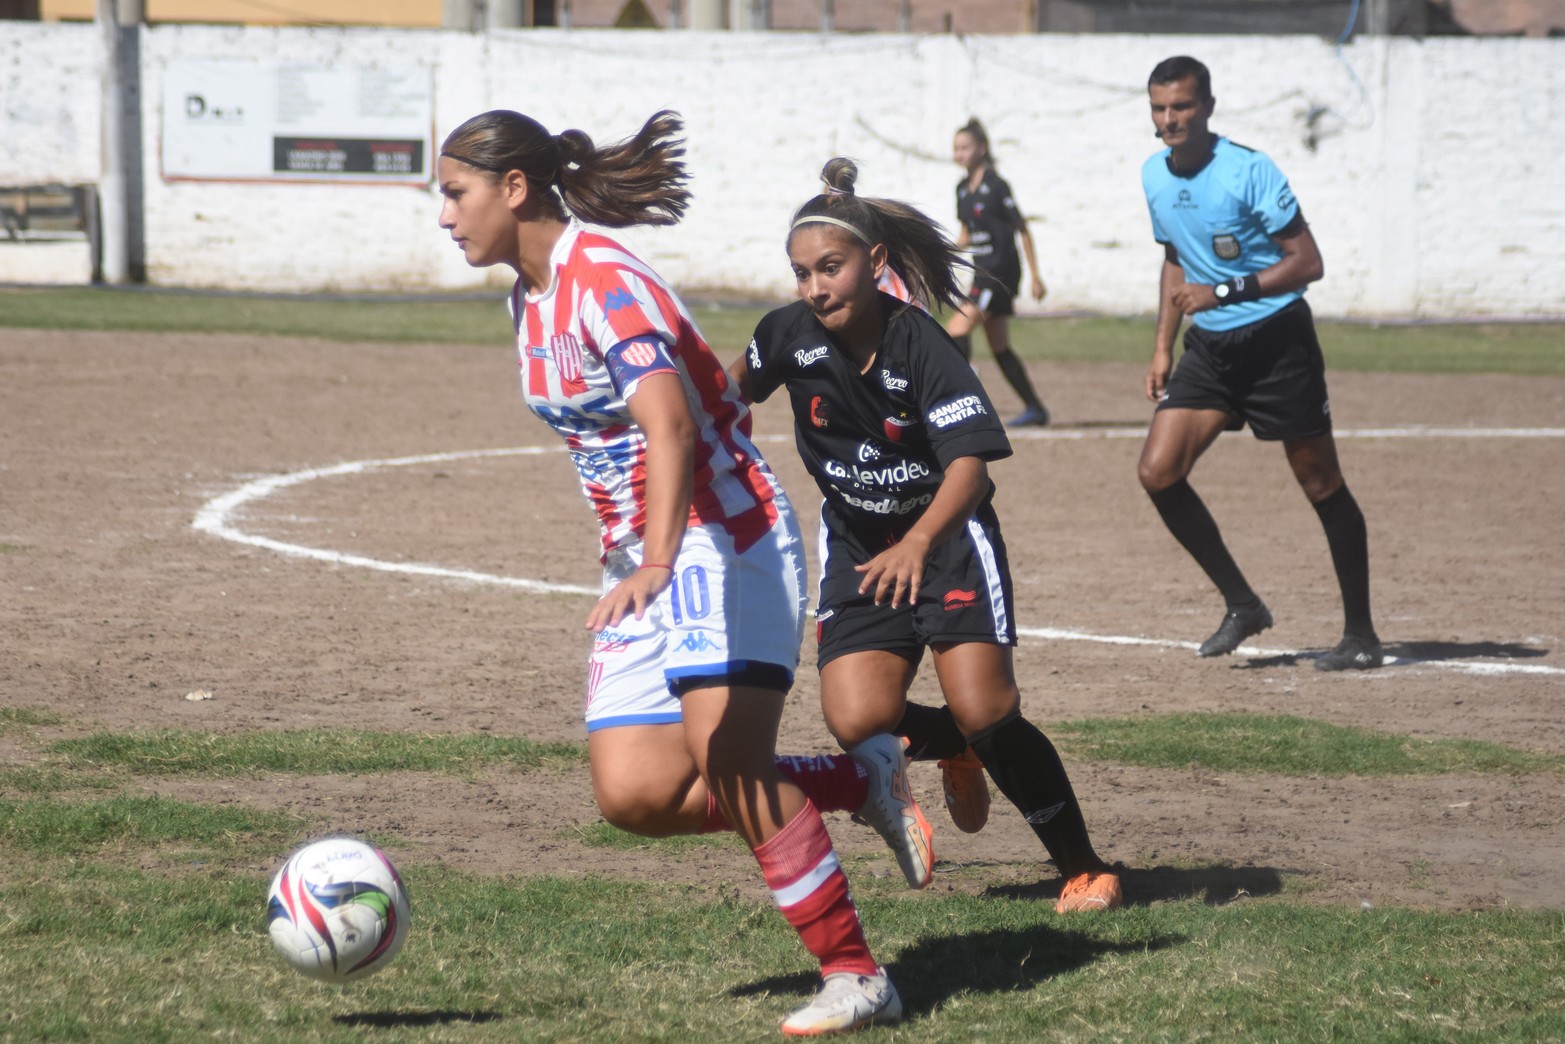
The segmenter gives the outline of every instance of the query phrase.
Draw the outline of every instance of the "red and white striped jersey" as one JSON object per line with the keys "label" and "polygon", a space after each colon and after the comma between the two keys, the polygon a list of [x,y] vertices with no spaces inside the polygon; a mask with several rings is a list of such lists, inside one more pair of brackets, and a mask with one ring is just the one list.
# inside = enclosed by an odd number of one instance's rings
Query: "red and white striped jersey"
{"label": "red and white striped jersey", "polygon": [[564,437],[588,501],[599,517],[604,551],[641,540],[645,524],[645,437],[626,405],[643,377],[672,371],[681,378],[697,429],[690,523],[722,524],[742,551],[768,531],[776,519],[773,481],[750,437],[752,417],[678,296],[651,268],[619,243],[572,220],[551,254],[552,279],[538,295],[525,295],[519,279],[510,295],[525,404]]}
{"label": "red and white striped jersey", "polygon": [[877,281],[877,288],[881,291],[890,295],[902,301],[913,304],[925,311],[929,310],[926,302],[915,298],[911,290],[898,272],[888,264],[883,267],[882,272]]}

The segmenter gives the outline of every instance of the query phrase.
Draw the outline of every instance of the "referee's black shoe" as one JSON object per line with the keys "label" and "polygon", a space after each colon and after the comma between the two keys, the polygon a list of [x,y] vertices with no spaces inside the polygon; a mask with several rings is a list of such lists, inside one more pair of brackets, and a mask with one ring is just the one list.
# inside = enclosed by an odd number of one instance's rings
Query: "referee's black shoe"
{"label": "referee's black shoe", "polygon": [[1384,661],[1382,646],[1377,638],[1346,635],[1334,649],[1319,656],[1315,661],[1315,669],[1323,671],[1369,670],[1381,667]]}
{"label": "referee's black shoe", "polygon": [[1245,639],[1260,633],[1273,625],[1273,618],[1266,605],[1258,600],[1252,607],[1229,610],[1218,628],[1198,649],[1198,656],[1205,658],[1227,655],[1233,652]]}

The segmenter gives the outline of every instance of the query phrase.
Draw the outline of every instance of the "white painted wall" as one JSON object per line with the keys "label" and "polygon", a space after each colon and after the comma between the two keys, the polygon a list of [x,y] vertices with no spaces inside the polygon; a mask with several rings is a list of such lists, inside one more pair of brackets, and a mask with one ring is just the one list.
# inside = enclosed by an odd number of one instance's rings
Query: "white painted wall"
{"label": "white painted wall", "polygon": [[[434,223],[440,200],[432,188],[164,182],[158,168],[162,74],[170,60],[193,57],[429,66],[434,76],[437,138],[476,111],[519,108],[556,130],[579,126],[603,141],[630,134],[658,107],[676,108],[686,118],[695,202],[680,227],[622,234],[680,288],[786,299],[791,289],[781,244],[789,213],[816,190],[819,166],[838,153],[861,161],[861,192],[905,198],[950,224],[957,171],[948,158],[951,134],[972,113],[988,124],[1001,168],[1031,219],[1050,293],[1044,310],[1151,311],[1161,254],[1150,238],[1137,172],[1157,147],[1146,110],[1144,78],[1158,59],[1192,53],[1213,67],[1217,130],[1271,155],[1290,176],[1324,252],[1328,275],[1309,293],[1318,313],[1345,317],[1565,316],[1565,40],[1363,38],[1338,54],[1330,42],[1305,37],[950,36],[682,33],[523,30],[473,34],[417,30],[233,28],[165,25],[143,30],[147,273],[159,284],[268,290],[455,289],[483,284]],[[96,180],[98,38],[91,27],[0,22],[0,182]],[[0,281],[34,281],[20,248],[0,246]]]}

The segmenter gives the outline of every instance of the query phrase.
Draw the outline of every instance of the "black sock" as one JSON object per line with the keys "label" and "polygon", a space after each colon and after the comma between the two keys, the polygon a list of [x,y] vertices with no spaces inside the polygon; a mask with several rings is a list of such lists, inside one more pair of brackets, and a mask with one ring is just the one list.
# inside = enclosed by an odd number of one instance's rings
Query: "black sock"
{"label": "black sock", "polygon": [[913,761],[926,761],[958,757],[967,749],[968,742],[956,725],[948,707],[930,707],[908,702],[905,707],[904,715],[894,732],[909,739],[908,758]]}
{"label": "black sock", "polygon": [[1260,601],[1249,585],[1224,544],[1219,529],[1204,503],[1184,478],[1165,489],[1148,494],[1170,532],[1198,563],[1221,593],[1229,610],[1255,607]]}
{"label": "black sock", "polygon": [[1018,355],[1009,347],[994,348],[994,355],[1001,372],[1028,410],[1042,411],[1044,407],[1031,382],[1025,365]]}
{"label": "black sock", "polygon": [[1054,746],[1038,728],[1017,713],[967,739],[1001,792],[1021,811],[1064,877],[1068,879],[1084,872],[1100,870],[1106,866],[1093,849],[1078,801]]}
{"label": "black sock", "polygon": [[1359,506],[1345,484],[1334,493],[1313,505],[1324,528],[1343,599],[1345,622],[1345,634],[1377,641],[1370,610],[1369,573],[1366,522]]}
{"label": "black sock", "polygon": [[964,359],[971,360],[972,356],[972,351],[971,334],[963,334],[952,337]]}

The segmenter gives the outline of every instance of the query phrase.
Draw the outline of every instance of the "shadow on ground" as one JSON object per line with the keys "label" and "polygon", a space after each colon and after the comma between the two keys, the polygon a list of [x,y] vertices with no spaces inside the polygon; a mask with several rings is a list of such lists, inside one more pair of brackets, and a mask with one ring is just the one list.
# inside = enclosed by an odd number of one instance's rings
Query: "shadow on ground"
{"label": "shadow on ground", "polygon": [[[886,967],[903,1000],[907,1016],[930,1014],[957,994],[1022,991],[1113,953],[1145,953],[1184,943],[1184,937],[1163,933],[1112,942],[1044,924],[1035,928],[983,931],[954,936],[944,934],[923,938],[902,950]],[[796,994],[804,997],[813,992],[819,979],[812,972],[767,978],[732,988],[731,996]]]}
{"label": "shadow on ground", "polygon": [[[1180,901],[1197,899],[1209,905],[1224,905],[1237,899],[1273,895],[1281,891],[1284,871],[1271,867],[1235,867],[1221,864],[1190,868],[1159,867],[1145,868],[1117,867],[1126,904],[1138,907],[1159,901]],[[1049,881],[1025,885],[998,886],[984,890],[987,896],[1052,902],[1058,898],[1062,883],[1058,878]]]}
{"label": "shadow on ground", "polygon": [[[1484,658],[1505,660],[1537,659],[1548,655],[1552,650],[1544,647],[1511,642],[1467,642],[1410,641],[1383,644],[1387,667],[1428,662],[1437,662]],[[1263,657],[1253,657],[1233,665],[1237,669],[1254,669],[1296,665],[1303,661],[1312,661],[1330,650],[1323,649]]]}

